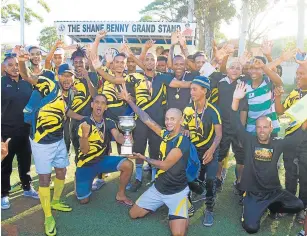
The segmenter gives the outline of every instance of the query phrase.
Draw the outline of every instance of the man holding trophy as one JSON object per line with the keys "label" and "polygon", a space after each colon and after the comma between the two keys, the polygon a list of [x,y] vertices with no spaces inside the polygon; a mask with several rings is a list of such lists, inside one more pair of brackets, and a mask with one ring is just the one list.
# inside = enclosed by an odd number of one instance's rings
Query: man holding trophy
{"label": "man holding trophy", "polygon": [[121,172],[120,177],[119,190],[116,196],[116,201],[127,206],[132,206],[133,202],[125,196],[125,189],[130,180],[131,175],[133,171],[133,163],[125,158],[120,156],[108,156],[108,146],[113,136],[117,143],[125,145],[123,149],[128,154],[132,154],[132,137],[129,131],[133,129],[135,125],[133,117],[121,117],[120,125],[125,132],[125,136],[118,130],[114,121],[108,118],[104,118],[104,113],[107,108],[107,100],[105,96],[101,94],[95,96],[91,105],[92,109],[92,113],[90,117],[85,117],[81,122],[78,132],[80,147],[77,163],[76,176],[76,194],[81,204],[85,204],[89,202],[89,198],[91,193],[92,182],[97,174],[104,173],[109,173],[119,171]]}

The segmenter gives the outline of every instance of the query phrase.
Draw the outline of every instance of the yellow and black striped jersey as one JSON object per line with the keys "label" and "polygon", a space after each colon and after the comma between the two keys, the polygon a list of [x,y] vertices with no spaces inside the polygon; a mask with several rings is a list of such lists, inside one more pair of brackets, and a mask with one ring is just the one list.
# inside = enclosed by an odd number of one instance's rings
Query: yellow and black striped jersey
{"label": "yellow and black striped jersey", "polygon": [[218,109],[213,105],[207,102],[207,108],[201,113],[196,114],[194,102],[191,102],[185,109],[183,113],[184,115],[184,122],[183,124],[186,130],[189,130],[191,142],[195,145],[199,153],[202,154],[209,149],[212,144],[215,137],[215,125],[219,125],[223,123],[222,122],[220,114]]}
{"label": "yellow and black striped jersey", "polygon": [[[283,104],[284,108],[287,109],[288,109],[303,97],[307,94],[307,90],[295,89],[288,95],[288,96],[285,100]],[[293,120],[287,129],[286,128],[285,134],[287,135],[291,134],[299,128],[300,128],[301,124],[302,123],[297,123],[294,121]]]}
{"label": "yellow and black striped jersey", "polygon": [[63,98],[62,93],[60,89],[58,83],[51,79],[43,76],[39,76],[35,89],[37,89],[43,97],[47,96],[52,90],[57,89],[59,90],[56,98],[41,108],[39,110],[37,115],[36,124],[36,129],[34,135],[32,132],[31,137],[35,142],[45,144],[53,143],[58,141],[63,138],[63,123],[65,119],[65,114],[68,108]]}
{"label": "yellow and black striped jersey", "polygon": [[169,85],[173,78],[173,77],[168,74],[164,74],[158,75],[152,78],[148,77],[139,73],[134,73],[126,76],[125,80],[128,88],[132,89],[131,93],[134,92],[136,100],[136,105],[149,114],[152,118],[156,122],[161,125],[165,124],[164,123],[164,113],[165,109],[164,106],[165,96],[164,96],[166,89],[165,87]]}
{"label": "yellow and black striped jersey", "polygon": [[[105,118],[103,124],[102,122],[101,127],[96,126],[93,120],[89,117],[85,117],[80,123],[81,124],[85,122],[90,125],[90,132],[88,138],[89,146],[89,150],[87,154],[82,153],[81,149],[79,149],[79,153],[77,161],[77,167],[88,166],[95,163],[99,162],[103,157],[103,156],[107,155],[109,144],[111,142],[112,138],[111,130],[115,128],[117,128],[115,122],[109,118]],[[78,136],[82,138],[82,130],[81,125],[80,125],[78,129]]]}

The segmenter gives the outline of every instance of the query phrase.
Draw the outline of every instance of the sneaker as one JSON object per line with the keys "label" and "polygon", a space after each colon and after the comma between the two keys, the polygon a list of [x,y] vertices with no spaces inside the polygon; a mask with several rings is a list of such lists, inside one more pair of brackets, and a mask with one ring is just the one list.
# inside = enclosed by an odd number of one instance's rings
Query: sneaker
{"label": "sneaker", "polygon": [[204,201],[206,198],[206,190],[201,194],[197,194],[193,193],[191,197],[192,202],[195,203],[200,201]]}
{"label": "sneaker", "polygon": [[130,190],[132,186],[131,182],[130,184],[129,182],[126,187],[126,190]]}
{"label": "sneaker", "polygon": [[31,187],[30,190],[26,191],[24,191],[23,195],[26,197],[31,197],[35,199],[39,199],[39,196],[37,192]]}
{"label": "sneaker", "polygon": [[223,190],[223,186],[221,185],[223,185],[223,181],[221,179],[217,178],[216,183],[216,190],[217,192],[221,192]]}
{"label": "sneaker", "polygon": [[203,225],[207,227],[209,227],[213,225],[214,220],[214,216],[213,212],[209,211],[210,210],[205,210],[204,215]]}
{"label": "sneaker", "polygon": [[190,218],[191,217],[194,215],[195,209],[193,205],[191,204],[188,210],[188,214]]}
{"label": "sneaker", "polygon": [[145,171],[150,171],[151,170],[151,166],[148,164],[144,166],[143,169]]}
{"label": "sneaker", "polygon": [[64,212],[68,212],[72,211],[72,208],[68,205],[66,204],[62,201],[52,201],[51,204],[51,208],[54,210],[56,210]]}
{"label": "sneaker", "polygon": [[47,217],[45,220],[45,224],[44,222],[45,228],[45,234],[49,236],[53,236],[56,235],[56,224],[54,219],[53,216],[49,216],[51,217]]}
{"label": "sneaker", "polygon": [[132,185],[130,189],[131,192],[137,192],[139,188],[140,189],[142,185],[142,182],[138,180],[136,180]]}
{"label": "sneaker", "polygon": [[4,209],[9,209],[10,207],[9,197],[7,196],[3,197],[1,199],[1,209],[6,210]]}
{"label": "sneaker", "polygon": [[96,179],[92,185],[92,190],[94,191],[99,190],[102,186],[106,184],[106,182],[102,179]]}

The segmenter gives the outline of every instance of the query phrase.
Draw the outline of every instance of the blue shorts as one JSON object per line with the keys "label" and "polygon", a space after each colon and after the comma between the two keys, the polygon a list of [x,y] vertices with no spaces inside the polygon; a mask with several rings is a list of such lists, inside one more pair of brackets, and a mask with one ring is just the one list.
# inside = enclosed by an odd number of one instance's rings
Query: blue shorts
{"label": "blue shorts", "polygon": [[109,173],[119,171],[121,164],[127,159],[123,157],[117,156],[104,156],[102,160],[97,163],[93,164],[90,166],[77,167],[75,175],[76,175],[76,190],[77,198],[80,200],[87,198],[91,195],[92,182],[97,175],[101,173]]}

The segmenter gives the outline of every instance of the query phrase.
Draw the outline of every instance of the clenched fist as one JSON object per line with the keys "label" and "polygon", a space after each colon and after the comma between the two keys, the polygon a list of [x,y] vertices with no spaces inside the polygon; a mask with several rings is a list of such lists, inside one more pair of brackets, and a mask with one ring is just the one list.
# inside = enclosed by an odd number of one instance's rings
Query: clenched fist
{"label": "clenched fist", "polygon": [[83,138],[87,138],[89,136],[90,130],[90,125],[86,122],[84,121],[81,125],[82,132],[82,136]]}

